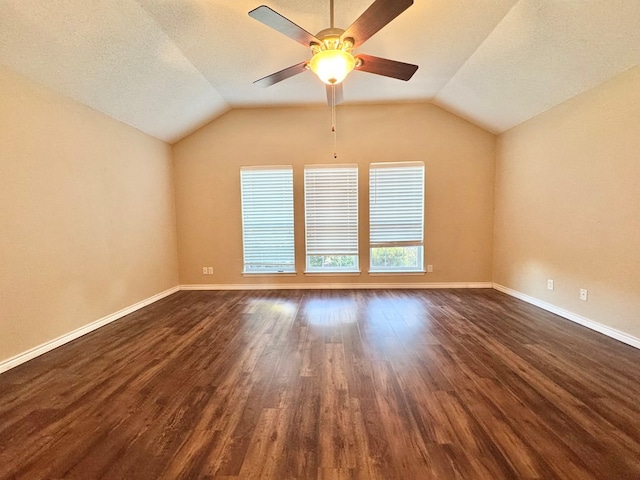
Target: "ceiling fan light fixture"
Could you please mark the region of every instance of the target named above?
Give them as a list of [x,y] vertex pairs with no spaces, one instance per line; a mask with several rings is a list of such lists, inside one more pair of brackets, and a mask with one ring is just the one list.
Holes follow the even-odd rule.
[[308,64],[310,68],[320,79],[324,83],[330,85],[335,85],[341,83],[356,65],[356,60],[350,52],[339,49],[327,49],[315,53]]

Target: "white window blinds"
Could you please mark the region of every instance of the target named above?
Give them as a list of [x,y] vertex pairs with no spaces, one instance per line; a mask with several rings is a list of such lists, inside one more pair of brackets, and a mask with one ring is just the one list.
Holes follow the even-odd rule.
[[370,247],[419,246],[423,244],[424,195],[424,162],[406,162],[404,163],[371,163],[370,169]]
[[241,167],[241,186],[244,268],[244,273],[278,273],[295,271],[294,242],[293,181],[293,170],[291,166],[276,166],[272,167]]
[[325,166],[306,166],[304,172],[305,198],[306,255],[358,255],[358,170],[357,165],[327,165]]

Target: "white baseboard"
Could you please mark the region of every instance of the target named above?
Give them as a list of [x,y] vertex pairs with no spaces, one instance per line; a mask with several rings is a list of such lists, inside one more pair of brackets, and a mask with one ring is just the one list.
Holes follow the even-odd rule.
[[374,283],[370,284],[342,283],[315,283],[293,284],[204,284],[180,285],[180,290],[299,290],[338,289],[443,289],[493,288],[492,282],[452,282],[450,283]]
[[119,311],[109,315],[52,340],[0,362],[0,373],[4,372],[67,343],[97,329],[138,310],[174,293],[180,289],[176,286],[172,288],[136,303]]
[[538,299],[509,288],[499,284],[494,283],[493,288],[508,295],[519,299],[562,317],[617,340],[634,347],[640,349],[640,339],[639,339],[628,334],[607,326]]

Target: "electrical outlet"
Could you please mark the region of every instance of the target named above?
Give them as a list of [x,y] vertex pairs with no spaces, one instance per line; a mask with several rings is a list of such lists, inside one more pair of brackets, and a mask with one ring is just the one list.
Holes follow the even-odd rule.
[[209,266],[208,268],[207,266],[207,271],[208,269],[207,273],[210,275],[214,274],[213,273],[213,267]]
[[202,274],[205,274],[206,276],[207,272],[207,268],[208,267],[204,266],[202,268]]
[[432,273],[433,271],[433,265],[427,265],[427,271],[428,273]]
[[579,296],[580,300],[585,301],[587,301],[588,295],[588,290],[586,289],[580,289],[580,294]]
[[554,281],[552,279],[548,279],[547,282],[547,289],[550,290],[554,290]]

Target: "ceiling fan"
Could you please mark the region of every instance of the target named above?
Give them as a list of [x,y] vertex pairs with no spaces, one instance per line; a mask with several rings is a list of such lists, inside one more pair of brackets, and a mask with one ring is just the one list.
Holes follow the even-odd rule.
[[334,27],[334,11],[333,0],[330,0],[330,26],[313,35],[264,4],[249,12],[249,16],[276,30],[312,50],[311,60],[301,62],[255,81],[258,86],[267,87],[310,69],[326,84],[327,98],[330,107],[339,103],[343,100],[342,82],[353,69],[365,72],[408,81],[418,69],[417,65],[410,64],[364,54],[354,54],[353,49],[361,46],[371,37],[414,3],[413,0],[375,0],[354,23],[345,30]]

